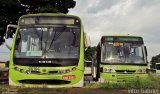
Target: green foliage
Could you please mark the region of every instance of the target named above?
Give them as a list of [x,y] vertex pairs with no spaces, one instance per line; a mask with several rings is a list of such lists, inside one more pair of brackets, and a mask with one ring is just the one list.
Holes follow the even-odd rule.
[[20,16],[30,13],[68,13],[69,9],[68,11],[69,8],[74,8],[76,4],[77,3],[73,0],[0,0],[0,46],[4,41],[3,36],[4,38],[6,28],[8,24],[14,24],[16,25]]
[[[111,90],[114,90],[108,94],[112,94],[112,92],[116,90],[127,89],[127,90],[130,89],[160,89],[160,77],[159,75],[151,74],[148,78],[144,78],[142,79],[138,78],[133,80],[129,80],[125,82],[114,82],[98,83],[99,82],[95,83],[90,83],[86,84],[85,88],[79,88],[82,92],[85,89],[87,89],[91,91],[94,90],[104,90],[105,93],[107,89],[107,92]],[[81,92],[77,90],[74,89],[76,88],[48,88],[44,85],[45,86],[41,88],[39,87],[25,87],[21,86],[23,87],[18,86],[20,87],[16,87],[8,86],[9,85],[4,86],[0,85],[0,91],[7,90],[17,90],[17,94],[72,94],[73,90],[74,91],[79,94],[82,94],[78,92]],[[93,93],[96,94],[98,93]],[[119,93],[114,93],[117,94]],[[85,94],[87,94],[86,92]]]
[[40,13],[44,12],[42,13],[47,12],[47,13],[49,12],[53,13],[53,12],[68,13],[68,9],[70,8],[74,8],[76,4],[77,3],[73,0],[19,0],[21,3],[27,6],[31,14],[32,13]]
[[160,53],[159,55],[152,57],[151,62],[152,63],[151,68],[155,68],[155,63],[160,63]]
[[85,52],[85,60],[87,60],[91,61],[92,60],[92,56],[93,56],[96,49],[96,47],[88,47],[88,48]]
[[9,23],[15,24],[17,23],[18,15],[22,15],[20,14],[23,13],[24,9],[24,7],[20,7],[20,2],[19,4],[17,0],[0,0],[0,46],[4,41],[3,36],[5,35],[5,31],[7,24],[11,24]]

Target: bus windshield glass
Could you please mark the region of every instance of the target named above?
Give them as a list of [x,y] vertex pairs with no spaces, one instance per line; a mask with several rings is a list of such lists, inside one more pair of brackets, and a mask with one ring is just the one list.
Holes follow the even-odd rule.
[[30,27],[26,25],[27,26],[20,27],[18,32],[17,35],[15,48],[15,52],[14,57],[17,58],[42,58],[61,59],[77,59],[79,58],[79,54],[80,36],[80,27],[77,26],[73,27],[68,27],[64,25],[56,26],[46,26],[48,25],[40,26],[30,26]]
[[108,41],[103,40],[101,53],[102,57],[102,59],[101,57],[103,63],[128,63],[126,64],[131,63],[140,64],[144,63],[143,46],[143,41],[139,40],[141,39],[132,38],[134,39],[125,37],[123,38],[110,38],[112,37],[108,38]]

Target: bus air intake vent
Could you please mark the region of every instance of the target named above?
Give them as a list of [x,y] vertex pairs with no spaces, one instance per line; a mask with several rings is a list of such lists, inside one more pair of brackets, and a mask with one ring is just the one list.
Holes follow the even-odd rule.
[[123,74],[125,73],[130,74],[137,72],[134,70],[114,70],[118,73]]
[[70,84],[71,82],[70,81],[60,80],[51,80],[45,79],[41,80],[33,79],[28,79],[24,80],[19,80],[20,83],[25,84],[41,84],[54,85],[60,85],[63,84],[61,85],[66,84]]
[[49,74],[57,74],[59,72],[57,71],[49,71]]
[[31,71],[31,74],[40,74],[40,72],[38,71]]

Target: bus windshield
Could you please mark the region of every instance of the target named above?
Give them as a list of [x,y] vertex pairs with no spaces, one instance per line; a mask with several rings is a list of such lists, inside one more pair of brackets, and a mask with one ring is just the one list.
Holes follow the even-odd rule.
[[127,63],[127,64],[131,63],[140,64],[144,63],[143,52],[142,47],[143,49],[143,44],[139,42],[140,43],[137,43],[133,41],[132,42],[130,41],[131,42],[124,41],[126,42],[118,41],[120,42],[116,41],[112,41],[108,42],[104,42],[102,45],[102,51],[101,49],[102,55],[101,53],[102,57],[102,59],[101,57],[103,63]]
[[15,52],[14,57],[17,58],[39,58],[58,59],[78,59],[79,57],[79,53],[80,35],[80,27],[76,26],[77,27],[69,27],[61,25],[60,27],[54,26],[34,26],[28,27],[30,26],[24,26],[20,27],[17,35],[15,48]]

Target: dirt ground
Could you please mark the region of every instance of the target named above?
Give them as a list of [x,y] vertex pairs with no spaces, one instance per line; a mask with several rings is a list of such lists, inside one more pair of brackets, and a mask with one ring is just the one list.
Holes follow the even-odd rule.
[[43,89],[39,90],[41,89],[33,89],[35,90],[31,89],[30,90],[28,89],[23,89],[19,90],[21,89],[17,90],[16,89],[12,90],[14,89],[6,90],[4,92],[4,90],[0,92],[2,94],[129,94],[127,90],[109,90],[95,89],[81,88],[72,88],[68,89],[64,89],[62,90],[60,89],[56,90],[52,89],[42,90]]

